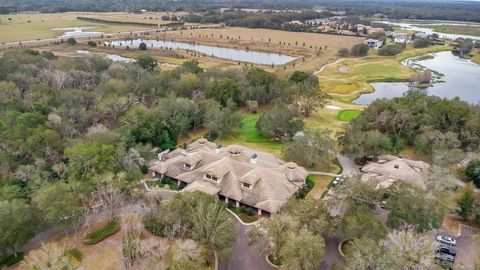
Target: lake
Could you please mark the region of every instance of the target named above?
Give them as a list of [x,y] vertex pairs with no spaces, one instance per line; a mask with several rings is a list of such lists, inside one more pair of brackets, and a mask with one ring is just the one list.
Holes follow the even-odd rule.
[[[458,96],[462,100],[472,103],[480,103],[480,88],[478,80],[480,77],[480,65],[474,63],[467,59],[463,59],[454,55],[449,51],[434,53],[432,58],[419,60],[412,59],[403,62],[410,65],[421,66],[443,74],[440,80],[427,89],[428,94],[450,99]],[[378,83],[371,83],[375,90],[373,93],[363,94],[357,99],[352,102],[362,105],[368,105],[376,99],[398,97],[403,95],[408,89],[408,83],[403,83],[376,82]]]
[[440,38],[449,39],[454,40],[458,38],[463,38],[467,39],[480,40],[479,36],[456,34],[444,33],[435,31],[427,26],[444,25],[448,25],[457,26],[461,25],[472,26],[476,26],[480,27],[480,24],[472,23],[468,24],[468,23],[463,24],[443,22],[441,23],[419,24],[403,22],[379,21],[375,22],[387,24],[401,28],[407,30],[419,32],[424,32],[430,34],[438,34]]
[[273,64],[276,65],[283,65],[297,58],[291,56],[273,53],[260,52],[229,48],[195,44],[157,40],[145,40],[138,39],[134,40],[128,40],[114,41],[109,44],[122,47],[127,46],[134,48],[138,48],[139,44],[143,42],[147,45],[148,48],[152,47],[157,48],[168,48],[190,50],[202,53],[206,55],[236,61],[252,63],[256,64],[269,65]]

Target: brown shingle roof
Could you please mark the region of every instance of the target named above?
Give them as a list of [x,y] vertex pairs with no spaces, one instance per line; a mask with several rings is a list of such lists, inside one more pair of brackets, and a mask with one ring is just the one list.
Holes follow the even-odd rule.
[[[304,185],[308,173],[304,168],[292,163],[285,163],[271,154],[259,151],[242,146],[234,145],[223,148],[217,153],[215,144],[200,139],[187,146],[186,153],[179,151],[169,153],[167,159],[151,167],[150,170],[161,173],[189,184],[184,190],[189,191],[198,190],[210,194],[218,194],[243,203],[272,213],[278,211],[283,204]],[[219,178],[218,182],[205,178],[206,172],[211,173]],[[185,163],[193,165],[192,161],[197,165],[191,170],[184,168]],[[256,156],[256,162],[252,165],[251,160],[252,156]],[[243,183],[250,184],[250,188],[244,187]]]

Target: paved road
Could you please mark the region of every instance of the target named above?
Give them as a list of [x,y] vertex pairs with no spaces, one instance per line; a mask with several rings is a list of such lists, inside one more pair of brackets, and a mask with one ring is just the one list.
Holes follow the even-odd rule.
[[336,156],[342,168],[343,168],[342,175],[347,176],[348,176],[360,173],[360,166],[356,165],[353,160],[343,155],[339,154],[336,155]]
[[276,268],[270,266],[267,262],[265,258],[266,254],[258,250],[254,247],[250,247],[249,244],[248,231],[252,226],[243,225],[235,218],[234,228],[237,233],[237,238],[235,243],[233,247],[232,253],[228,261],[221,260],[219,264],[219,270],[272,270]]
[[[258,251],[262,249],[257,246],[251,248],[249,245],[248,230],[254,225],[242,225],[236,218],[234,226],[237,233],[237,239],[233,247],[232,253],[228,261],[221,260],[219,264],[219,270],[271,270],[276,269],[266,262],[266,253]],[[341,259],[338,249],[339,240],[337,238],[331,237],[325,234],[323,236],[325,240],[325,252],[319,270],[331,270],[335,264]]]

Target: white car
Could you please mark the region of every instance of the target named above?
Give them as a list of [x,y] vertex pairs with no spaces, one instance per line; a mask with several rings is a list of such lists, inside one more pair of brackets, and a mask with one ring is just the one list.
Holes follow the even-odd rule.
[[456,240],[449,236],[444,236],[440,235],[436,237],[436,240],[442,243],[443,243],[450,245],[454,245],[452,246],[456,245]]

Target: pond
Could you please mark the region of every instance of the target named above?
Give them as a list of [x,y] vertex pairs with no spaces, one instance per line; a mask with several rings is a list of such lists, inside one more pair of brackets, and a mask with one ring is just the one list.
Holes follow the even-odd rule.
[[[480,78],[480,65],[474,63],[469,60],[458,57],[453,54],[449,51],[434,53],[432,57],[427,58],[411,59],[403,62],[411,66],[421,66],[429,69],[441,75],[440,79],[427,89],[428,94],[450,99],[458,96],[461,99],[470,103],[480,103],[480,88],[478,82],[478,78]],[[402,83],[376,82],[378,83],[371,83],[375,90],[375,92],[361,95],[354,103],[362,105],[368,105],[376,99],[385,98],[390,98],[402,96],[408,89],[408,83]]]
[[114,41],[109,44],[122,47],[127,45],[133,48],[138,48],[139,44],[143,42],[149,47],[160,48],[168,48],[190,50],[202,53],[206,55],[230,60],[266,65],[283,65],[297,58],[291,56],[273,53],[260,52],[229,48],[195,44],[157,40],[145,40],[138,39],[134,40],[128,40]]
[[90,31],[84,32],[84,30],[90,30],[95,28],[97,27],[82,26],[84,27],[59,28],[54,28],[50,30],[55,31],[65,31],[63,35],[61,37],[77,37],[86,36],[97,35],[101,35],[104,33],[102,32],[94,32]]
[[454,40],[458,38],[463,38],[467,39],[480,40],[479,36],[456,34],[444,33],[435,31],[428,26],[442,25],[461,26],[463,25],[468,26],[476,26],[480,27],[480,24],[470,23],[461,24],[457,23],[449,23],[445,22],[441,23],[425,23],[419,24],[404,22],[379,21],[378,21],[377,22],[387,24],[401,28],[407,30],[418,32],[424,32],[430,34],[437,34],[441,38]]

